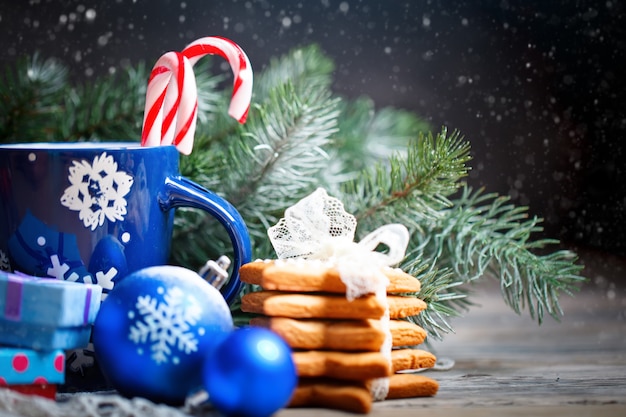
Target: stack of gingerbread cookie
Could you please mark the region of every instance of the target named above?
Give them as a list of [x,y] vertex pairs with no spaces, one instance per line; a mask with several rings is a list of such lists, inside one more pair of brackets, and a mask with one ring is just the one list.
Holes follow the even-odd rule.
[[[422,343],[427,336],[423,328],[403,319],[418,314],[427,307],[418,297],[400,295],[419,292],[420,282],[399,269],[385,268],[383,272],[389,280],[386,300],[373,294],[366,294],[353,300],[346,298],[346,288],[336,268],[328,262],[300,259],[255,261],[243,266],[240,271],[240,277],[243,282],[260,286],[262,290],[249,293],[242,297],[242,310],[259,315],[251,320],[251,325],[266,327],[281,335],[291,347],[299,378],[298,386],[290,402],[290,406],[324,407],[362,413],[369,412],[373,403],[372,384],[383,378],[388,378],[387,399],[426,396],[433,396],[438,391],[438,383],[430,378],[413,373],[401,372],[434,366],[436,359],[431,353],[413,347]],[[389,332],[393,348],[390,355],[384,348],[389,346]],[[388,307],[389,320],[382,319]]]

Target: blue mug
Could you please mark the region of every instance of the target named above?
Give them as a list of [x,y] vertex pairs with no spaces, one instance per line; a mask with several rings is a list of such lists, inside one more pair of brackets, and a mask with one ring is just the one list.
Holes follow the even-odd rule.
[[217,219],[229,234],[234,253],[231,277],[221,290],[226,302],[231,303],[242,288],[238,276],[239,267],[250,261],[251,251],[249,235],[243,219],[231,204],[214,193],[181,176],[178,166],[179,154],[174,146],[143,147],[136,143],[82,143],[41,143],[0,145],[0,269],[78,282],[96,283],[103,287],[103,298],[125,275],[146,267],[166,264],[170,253],[175,207],[190,207],[204,210]]

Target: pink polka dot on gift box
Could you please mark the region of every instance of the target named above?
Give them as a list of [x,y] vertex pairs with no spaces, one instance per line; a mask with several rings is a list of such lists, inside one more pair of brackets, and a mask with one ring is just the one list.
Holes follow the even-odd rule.
[[43,385],[53,383],[61,383],[64,381],[65,361],[65,356],[63,351],[35,351],[11,348],[2,348],[4,358],[0,358],[0,386],[11,386],[17,384],[28,384]]
[[60,373],[64,373],[65,367],[65,358],[63,354],[58,354],[55,358],[54,363],[54,369]]
[[16,353],[13,358],[12,361],[12,367],[14,371],[21,373],[26,372],[28,368],[29,364],[29,360],[27,356],[25,354],[21,353]]

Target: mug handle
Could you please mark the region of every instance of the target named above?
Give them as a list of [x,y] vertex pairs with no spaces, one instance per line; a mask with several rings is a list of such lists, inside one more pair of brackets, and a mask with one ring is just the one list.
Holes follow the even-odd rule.
[[159,199],[161,208],[165,211],[178,207],[189,207],[201,209],[207,212],[218,220],[228,233],[234,250],[234,262],[231,277],[220,291],[228,304],[232,303],[241,290],[242,284],[239,279],[239,269],[244,264],[250,262],[252,254],[250,239],[247,228],[243,219],[237,210],[226,200],[209,190],[182,176],[172,176],[165,179],[165,195]]

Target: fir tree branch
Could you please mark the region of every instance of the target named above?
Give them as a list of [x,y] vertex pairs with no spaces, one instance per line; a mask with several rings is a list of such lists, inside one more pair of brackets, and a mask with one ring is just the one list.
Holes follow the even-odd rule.
[[420,134],[418,138],[410,143],[406,155],[393,155],[387,164],[378,164],[372,172],[364,171],[361,177],[346,183],[342,190],[344,204],[349,212],[354,213],[359,224],[366,226],[364,230],[372,230],[380,224],[399,222],[410,228],[421,228],[421,223],[425,220],[433,220],[440,216],[439,210],[452,204],[447,197],[459,188],[460,179],[467,175],[468,168],[465,163],[469,160],[469,144],[456,132],[449,136],[445,128],[438,135]]
[[67,69],[53,59],[42,60],[38,53],[29,59],[23,57],[17,61],[14,68],[7,67],[3,75],[0,79],[0,142],[6,143],[19,142],[48,141],[54,134],[53,121],[64,113],[61,103],[67,88]]
[[407,320],[419,325],[427,331],[430,336],[440,340],[446,334],[454,330],[449,321],[450,318],[458,317],[471,306],[471,302],[468,298],[468,291],[462,286],[463,282],[456,279],[454,272],[448,268],[439,269],[432,259],[425,260],[419,257],[419,250],[414,250],[413,253],[408,254],[401,267],[405,271],[420,281],[421,289],[419,293],[411,295],[424,300],[427,304],[427,308],[418,315],[408,317]]
[[215,133],[214,125],[217,119],[226,119],[232,123],[232,119],[227,113],[228,108],[227,103],[229,102],[231,93],[230,88],[221,88],[227,78],[226,74],[218,73],[213,73],[209,70],[212,68],[214,60],[210,56],[204,58],[196,63],[194,67],[194,72],[198,95],[198,113],[197,120],[198,124],[197,135],[205,132],[198,132],[205,128],[211,133]]
[[[248,124],[242,126],[234,122],[226,113],[228,98],[226,94],[215,97],[215,90],[224,78],[214,77],[204,81],[200,76],[208,71],[202,68],[196,68],[198,90],[211,92],[209,99],[200,100],[198,124],[193,154],[181,159],[181,173],[212,189],[225,190],[221,192],[228,197],[237,191],[237,185],[230,187],[224,184],[234,183],[229,174],[236,169],[240,160],[244,166],[248,165],[245,156],[250,152],[245,143],[240,150],[231,148],[247,141],[244,137],[249,131],[248,125],[257,111],[263,112],[267,102],[275,99],[277,89],[290,89],[296,97],[305,97],[311,91],[323,90],[328,92],[331,81],[331,75],[334,65],[315,45],[306,47],[293,50],[283,56],[272,58],[269,65],[263,71],[256,74],[252,102],[256,104],[251,107]],[[281,109],[273,108],[279,113]]]
[[490,194],[483,194],[481,190],[474,192],[469,188],[464,188],[460,196],[453,201],[454,205],[441,211],[442,216],[423,224],[422,233],[415,234],[415,246],[423,249],[419,256],[433,259],[439,266],[453,269],[457,282],[468,283],[484,276],[493,276],[500,280],[502,294],[506,303],[518,314],[527,307],[531,316],[541,323],[546,312],[556,319],[562,314],[558,298],[562,293],[571,294],[584,279],[580,274],[583,267],[576,263],[577,257],[573,252],[566,250],[548,251],[559,242],[551,239],[532,240],[533,235],[541,230],[539,218],[528,218],[527,208],[509,204],[509,198]]
[[223,170],[228,169],[225,165],[224,156],[232,142],[240,139],[242,129],[240,125],[228,115],[227,111],[230,98],[230,90],[222,88],[226,77],[222,74],[212,75],[209,70],[212,66],[212,57],[206,57],[195,65],[194,70],[198,92],[198,116],[196,132],[194,139],[194,150],[191,154],[180,158],[180,171],[182,175],[192,178],[198,183],[212,190],[220,190],[221,176],[225,176]]
[[[373,101],[365,96],[353,101],[343,100],[339,106],[341,113],[338,118],[338,131],[331,146],[328,150],[330,157],[331,164],[325,172],[328,179],[324,181],[330,191],[334,193],[339,191],[332,188],[332,183],[343,182],[360,177],[361,173],[369,169],[382,161],[386,161],[395,154],[405,155],[409,143],[420,135],[430,131],[430,127],[424,120],[413,114],[399,109],[389,108],[376,109]],[[351,155],[348,159],[343,155]]]
[[[290,84],[276,88],[265,106],[259,107],[251,119],[241,149],[245,159],[253,162],[246,165],[251,169],[244,169],[240,178],[246,178],[245,186],[233,191],[232,200],[245,208],[251,196],[270,211],[283,210],[285,201],[295,201],[317,185],[318,173],[329,159],[324,149],[336,131],[336,120],[338,113],[336,109],[337,100],[332,98],[327,91],[320,90],[310,94],[304,99],[296,94]],[[277,205],[277,200],[284,203]]]
[[[194,71],[198,93],[198,118],[196,132],[194,140],[194,153],[180,160],[182,164],[187,159],[192,159],[194,155],[209,147],[215,148],[219,147],[226,149],[233,136],[240,135],[240,125],[228,115],[228,109],[232,88],[228,83],[229,79],[225,73],[212,73],[214,59],[209,55],[194,65]],[[186,166],[193,166],[191,163]]]
[[301,48],[297,48],[280,57],[271,59],[269,65],[255,79],[254,101],[259,102],[265,101],[276,87],[282,86],[287,82],[291,83],[299,96],[304,97],[306,93],[318,90],[329,90],[332,83],[332,73],[334,69],[334,63],[321,50],[318,45],[310,45]]
[[53,140],[69,142],[103,140],[124,140],[139,141],[141,133],[141,123],[143,118],[147,73],[144,64],[134,68],[129,68],[121,73],[104,77],[94,82],[75,87],[70,90],[63,101],[64,115],[56,121],[55,134]]

